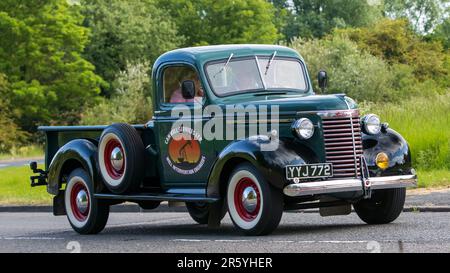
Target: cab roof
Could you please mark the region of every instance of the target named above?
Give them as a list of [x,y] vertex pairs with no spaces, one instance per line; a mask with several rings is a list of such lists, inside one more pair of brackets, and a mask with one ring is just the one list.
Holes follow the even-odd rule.
[[220,45],[204,46],[183,48],[170,51],[163,54],[157,59],[154,65],[154,69],[158,67],[161,64],[167,62],[187,62],[193,64],[197,64],[201,66],[205,63],[209,61],[228,58],[233,53],[233,57],[239,57],[259,55],[265,55],[270,56],[275,50],[277,56],[292,57],[302,59],[300,55],[294,50],[285,46],[273,45],[245,44],[233,44],[229,45]]

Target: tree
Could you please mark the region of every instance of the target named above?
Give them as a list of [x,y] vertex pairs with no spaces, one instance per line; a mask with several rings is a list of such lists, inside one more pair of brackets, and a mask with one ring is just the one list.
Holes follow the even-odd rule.
[[377,21],[381,16],[382,7],[381,2],[354,0],[299,0],[285,1],[277,0],[273,3],[277,9],[284,9],[288,11],[288,15],[284,17],[286,21],[284,27],[281,31],[284,35],[287,42],[291,41],[295,37],[309,38],[316,37],[321,37],[331,32],[333,28],[355,27],[366,26],[370,25]]
[[18,143],[24,140],[25,135],[18,127],[14,122],[11,117],[11,108],[6,96],[9,91],[9,84],[4,74],[0,74],[0,152],[8,152],[12,147]]
[[272,5],[264,0],[236,0],[232,1],[224,0],[159,0],[159,6],[168,10],[179,27],[179,33],[186,37],[184,46],[219,44],[248,43],[266,43],[271,44],[277,42],[280,37],[274,23],[274,10]]
[[88,29],[81,26],[82,19],[77,6],[71,6],[64,0],[28,1],[20,1],[19,5],[16,0],[1,0],[0,5],[0,32],[3,36],[0,40],[0,72],[7,76],[10,83],[10,91],[7,95],[10,101],[13,112],[13,117],[22,128],[28,131],[35,131],[38,124],[51,124],[55,123],[72,124],[78,121],[80,111],[97,97],[102,80],[94,72],[94,65],[83,59],[81,55],[88,40]]
[[450,18],[445,19],[441,24],[436,27],[432,34],[428,35],[430,36],[428,37],[435,41],[440,41],[446,50],[450,49]]
[[403,19],[398,20],[384,19],[379,22],[375,25],[369,28],[355,28],[335,31],[336,33],[346,35],[352,40],[356,42],[360,48],[369,52],[374,55],[382,58],[390,64],[398,63],[408,65],[413,68],[416,78],[424,81],[428,79],[433,79],[442,82],[447,82],[442,80],[447,78],[449,72],[446,66],[446,61],[447,57],[440,42],[427,42],[415,33],[407,20]]
[[[158,56],[164,52],[175,48],[181,44],[183,37],[177,34],[177,28],[173,20],[167,12],[157,7],[154,0],[131,0],[127,1],[117,0],[82,0],[82,11],[85,17],[84,25],[92,30],[91,41],[85,51],[85,57],[95,65],[97,74],[101,75],[110,85],[114,80],[116,75],[121,71],[126,69],[127,62],[135,63],[138,62],[148,62],[152,63]],[[115,89],[111,87],[104,90],[106,95],[110,95]]]
[[426,34],[433,30],[435,26],[441,23],[443,18],[448,17],[448,9],[450,1],[448,0],[385,0],[385,14],[389,17],[396,19],[400,18],[404,18],[408,19],[413,28],[417,33]]
[[81,123],[84,124],[110,124],[114,122],[135,123],[145,123],[152,117],[152,106],[150,94],[151,84],[149,74],[149,63],[139,63],[137,64],[126,64],[126,70],[119,72],[113,85],[115,91],[113,96],[108,99],[104,99],[97,105],[87,110],[83,113]]

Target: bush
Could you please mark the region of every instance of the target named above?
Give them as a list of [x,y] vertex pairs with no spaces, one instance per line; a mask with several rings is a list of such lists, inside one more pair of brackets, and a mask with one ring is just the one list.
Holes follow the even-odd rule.
[[[359,48],[381,58],[390,64],[398,63],[408,65],[413,68],[413,72],[416,78],[421,81],[432,79],[439,82],[442,78],[448,78],[448,65],[446,68],[446,60],[449,56],[445,52],[442,43],[438,41],[426,41],[414,32],[407,20],[399,20],[383,19],[375,25],[371,27],[342,29],[335,31],[335,35],[342,35],[348,37],[357,44]],[[443,87],[448,89],[448,85]]]
[[81,123],[89,125],[98,124],[110,124],[115,122],[134,123],[145,123],[152,117],[152,107],[150,95],[150,88],[149,63],[132,65],[128,64],[126,70],[119,73],[114,84],[117,93],[110,99],[104,99],[96,106],[87,110],[82,116]]
[[[329,84],[326,93],[345,93],[351,97],[359,101],[365,100],[376,101],[394,101],[398,99],[398,95],[393,88],[394,76],[387,63],[378,58],[360,50],[355,43],[344,37],[337,36],[319,40],[317,39],[306,41],[299,39],[294,40],[291,46],[302,54],[307,64],[313,80],[314,89],[319,93],[319,89],[316,82],[315,77],[320,69],[324,69],[328,72],[329,78]],[[406,70],[404,73],[408,74]]]

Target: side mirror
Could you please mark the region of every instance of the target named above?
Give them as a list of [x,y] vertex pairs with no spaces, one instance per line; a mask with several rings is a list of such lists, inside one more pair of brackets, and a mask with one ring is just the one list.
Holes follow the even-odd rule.
[[322,91],[322,94],[327,86],[328,79],[327,76],[327,72],[323,70],[320,70],[318,73],[318,84]]
[[182,84],[181,89],[183,98],[186,99],[193,99],[195,96],[195,86],[194,81],[190,80],[186,80],[182,82]]

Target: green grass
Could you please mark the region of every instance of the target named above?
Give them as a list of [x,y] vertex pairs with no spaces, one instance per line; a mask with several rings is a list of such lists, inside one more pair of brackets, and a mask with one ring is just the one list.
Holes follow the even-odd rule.
[[450,170],[443,169],[441,170],[429,170],[427,171],[419,170],[417,174],[418,176],[418,187],[423,188],[433,188],[450,187]]
[[31,188],[30,185],[29,178],[32,173],[28,166],[22,166],[18,167],[12,167],[0,169],[0,205],[21,205],[52,204],[52,196],[46,192],[46,187],[42,186]]
[[22,158],[39,157],[44,156],[44,151],[42,146],[38,145],[27,145],[29,146],[18,147],[11,149],[9,153],[0,153],[0,160],[6,160]]
[[424,97],[415,97],[409,100],[399,104],[377,104],[363,105],[364,112],[373,112],[379,115],[383,122],[388,122],[391,128],[403,135],[408,142],[412,153],[412,158],[414,167],[421,170],[438,170],[445,169],[450,170],[450,92],[449,94]]

